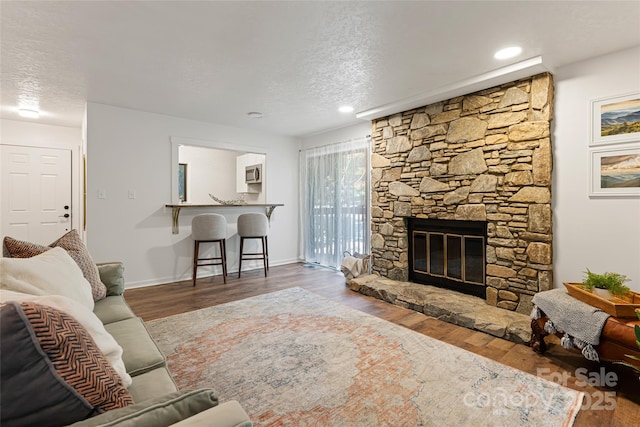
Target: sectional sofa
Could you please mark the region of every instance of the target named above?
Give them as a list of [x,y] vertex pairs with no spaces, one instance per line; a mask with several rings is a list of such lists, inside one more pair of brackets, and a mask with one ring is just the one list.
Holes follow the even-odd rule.
[[[3,427],[27,425],[120,426],[141,426],[150,427],[175,426],[183,427],[194,426],[251,427],[252,422],[237,401],[219,402],[213,389],[179,390],[167,368],[165,358],[148,332],[143,321],[133,313],[124,298],[124,267],[118,262],[94,265],[107,294],[92,303],[85,296],[69,295],[66,289],[50,294],[40,289],[30,291],[29,275],[21,269],[27,264],[36,270],[35,277],[50,267],[54,270],[47,277],[35,278],[31,282],[52,279],[64,263],[72,270],[68,256],[62,249],[54,247],[26,261],[2,258],[0,277],[1,305],[0,309],[1,417],[0,423]],[[93,305],[92,313],[84,305]],[[76,277],[61,282],[76,281]]]

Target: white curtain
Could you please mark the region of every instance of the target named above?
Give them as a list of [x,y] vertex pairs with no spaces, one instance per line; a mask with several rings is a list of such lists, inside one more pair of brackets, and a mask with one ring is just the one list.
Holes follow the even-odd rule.
[[370,186],[370,137],[300,151],[301,229],[303,254],[305,261],[335,268],[339,267],[345,251],[363,253],[369,253],[370,218],[369,214]]

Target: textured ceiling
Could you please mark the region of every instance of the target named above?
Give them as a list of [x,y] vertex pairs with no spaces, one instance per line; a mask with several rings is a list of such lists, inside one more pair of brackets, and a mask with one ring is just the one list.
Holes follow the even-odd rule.
[[[640,2],[561,2],[437,1],[411,2],[272,2],[74,1],[1,1],[0,5],[1,23],[1,117],[18,120],[17,105],[35,103],[43,113],[38,122],[80,127],[86,102],[96,102],[196,120],[296,136],[302,136],[359,122],[354,113],[431,92],[540,54],[549,69],[640,44]],[[524,48],[522,56],[503,63],[492,58],[495,50],[517,43]],[[344,115],[336,110],[342,104],[354,105],[356,112]],[[247,112],[262,111],[263,119],[249,119]]]

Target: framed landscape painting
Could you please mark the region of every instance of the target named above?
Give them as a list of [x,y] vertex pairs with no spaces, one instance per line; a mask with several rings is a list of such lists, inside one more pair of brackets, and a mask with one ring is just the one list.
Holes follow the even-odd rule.
[[640,140],[640,93],[633,93],[633,94],[604,98],[592,101],[592,132],[591,145],[597,145],[626,142]]
[[640,197],[640,143],[633,143],[618,146],[613,148],[605,148],[591,149],[591,160],[590,169],[591,173],[590,196],[595,197]]

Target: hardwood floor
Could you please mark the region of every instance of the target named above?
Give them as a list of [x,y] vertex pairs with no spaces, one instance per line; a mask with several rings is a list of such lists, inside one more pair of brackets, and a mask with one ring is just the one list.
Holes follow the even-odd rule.
[[[261,269],[245,272],[240,280],[234,275],[229,276],[225,285],[220,276],[199,279],[195,288],[190,281],[126,290],[126,299],[136,314],[147,321],[292,287],[300,287],[343,304],[526,372],[545,377],[585,393],[585,403],[576,420],[574,426],[640,426],[640,387],[639,374],[621,366],[606,364],[604,369],[615,374],[618,380],[613,387],[593,387],[593,373],[600,373],[601,367],[596,363],[587,361],[578,353],[563,349],[555,337],[548,338],[549,350],[543,355],[536,354],[528,346],[516,344],[487,334],[447,323],[431,317],[353,292],[346,287],[341,273],[320,267],[307,267],[300,263],[270,268],[269,277],[265,278]],[[575,371],[581,368],[587,368],[584,372],[579,371]]]

